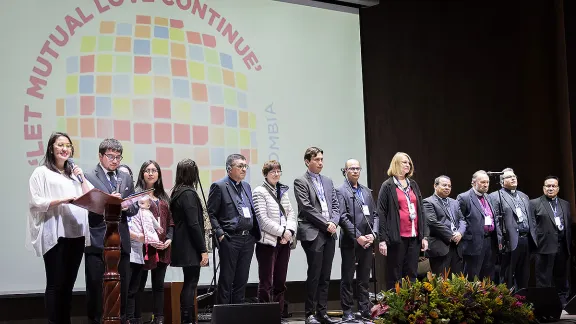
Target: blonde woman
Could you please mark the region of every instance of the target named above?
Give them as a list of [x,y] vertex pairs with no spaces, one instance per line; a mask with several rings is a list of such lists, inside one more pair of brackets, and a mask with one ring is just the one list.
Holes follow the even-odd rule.
[[423,199],[419,187],[415,181],[411,179],[414,172],[414,165],[409,155],[400,151],[394,155],[387,172],[389,177],[382,185],[379,193],[377,205],[379,217],[379,233],[380,239],[379,250],[381,254],[387,256],[386,268],[386,289],[394,288],[395,283],[408,276],[412,282],[417,278],[418,261],[420,252],[428,249],[428,239],[429,231],[424,214]]
[[286,277],[290,255],[290,246],[295,238],[297,223],[296,217],[287,194],[289,187],[279,182],[282,173],[280,163],[274,160],[264,163],[262,170],[265,182],[253,190],[253,199],[256,216],[259,222],[261,230],[261,239],[256,245],[256,256],[259,267],[259,276],[258,297],[260,302],[278,302],[280,306],[280,312],[283,312]]

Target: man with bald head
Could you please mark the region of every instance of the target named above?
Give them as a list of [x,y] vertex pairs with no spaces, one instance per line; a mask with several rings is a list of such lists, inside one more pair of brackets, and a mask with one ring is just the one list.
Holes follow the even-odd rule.
[[351,159],[346,162],[342,171],[346,181],[336,190],[339,202],[341,217],[339,225],[342,229],[340,240],[340,248],[342,260],[341,267],[341,282],[340,291],[343,314],[342,321],[352,321],[356,318],[352,315],[353,299],[353,293],[352,284],[355,270],[357,275],[358,289],[358,310],[362,318],[367,319],[371,318],[368,284],[372,262],[372,251],[369,247],[373,244],[376,235],[373,229],[379,227],[379,219],[376,213],[376,207],[372,195],[372,190],[360,184],[359,179],[362,168],[359,161]]
[[472,178],[471,189],[457,196],[457,200],[460,204],[460,208],[466,222],[466,229],[460,242],[464,261],[464,274],[468,276],[468,280],[474,280],[475,276],[481,280],[487,277],[493,279],[497,254],[497,246],[498,242],[496,230],[498,226],[494,210],[486,194],[489,187],[489,178],[487,174],[484,170],[479,170],[473,174]]

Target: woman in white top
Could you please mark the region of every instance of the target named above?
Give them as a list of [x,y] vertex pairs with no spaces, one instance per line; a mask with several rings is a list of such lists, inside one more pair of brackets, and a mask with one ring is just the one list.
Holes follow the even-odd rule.
[[93,187],[83,176],[83,171],[68,160],[74,155],[74,148],[68,134],[56,132],[52,134],[48,142],[43,164],[35,169],[29,180],[30,192],[27,247],[32,248],[38,256],[43,256],[46,275],[45,305],[49,323],[70,323],[70,314],[72,290],[75,282],[84,251],[84,247],[90,244],[90,238],[88,220],[88,211],[69,203]]
[[265,178],[264,183],[253,190],[253,200],[256,214],[261,230],[261,239],[256,245],[256,256],[259,268],[259,276],[258,297],[260,302],[279,302],[281,315],[284,305],[285,284],[290,255],[291,245],[296,236],[297,222],[295,213],[288,197],[288,186],[279,182],[282,173],[280,163],[274,160],[264,163],[262,171]]

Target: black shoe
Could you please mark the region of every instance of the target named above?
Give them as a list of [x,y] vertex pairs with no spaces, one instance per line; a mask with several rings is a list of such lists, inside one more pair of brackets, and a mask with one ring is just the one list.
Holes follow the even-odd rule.
[[192,324],[196,323],[195,320],[195,308],[193,307],[181,307],[181,323],[184,324]]
[[355,321],[355,316],[352,314],[344,314],[342,317],[342,322],[345,322],[350,323],[354,321]]
[[314,315],[309,315],[305,320],[305,324],[320,324],[320,323]]
[[321,324],[335,324],[339,322],[335,320],[333,320],[326,314],[322,314],[324,315],[318,315],[316,316],[318,320]]

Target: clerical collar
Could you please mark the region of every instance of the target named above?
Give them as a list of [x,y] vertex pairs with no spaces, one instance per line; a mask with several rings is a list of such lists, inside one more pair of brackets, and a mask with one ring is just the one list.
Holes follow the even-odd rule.
[[477,196],[482,197],[485,195],[479,192],[473,187],[474,188],[472,188],[475,193]]
[[516,193],[516,189],[511,189],[503,188],[505,191],[512,195],[515,195]]
[[547,196],[545,196],[548,200],[553,202],[557,200],[557,196],[553,197],[555,198],[550,198]]
[[233,180],[230,176],[227,176],[230,182],[237,186],[239,186],[241,183],[241,181],[235,182],[237,181]]

